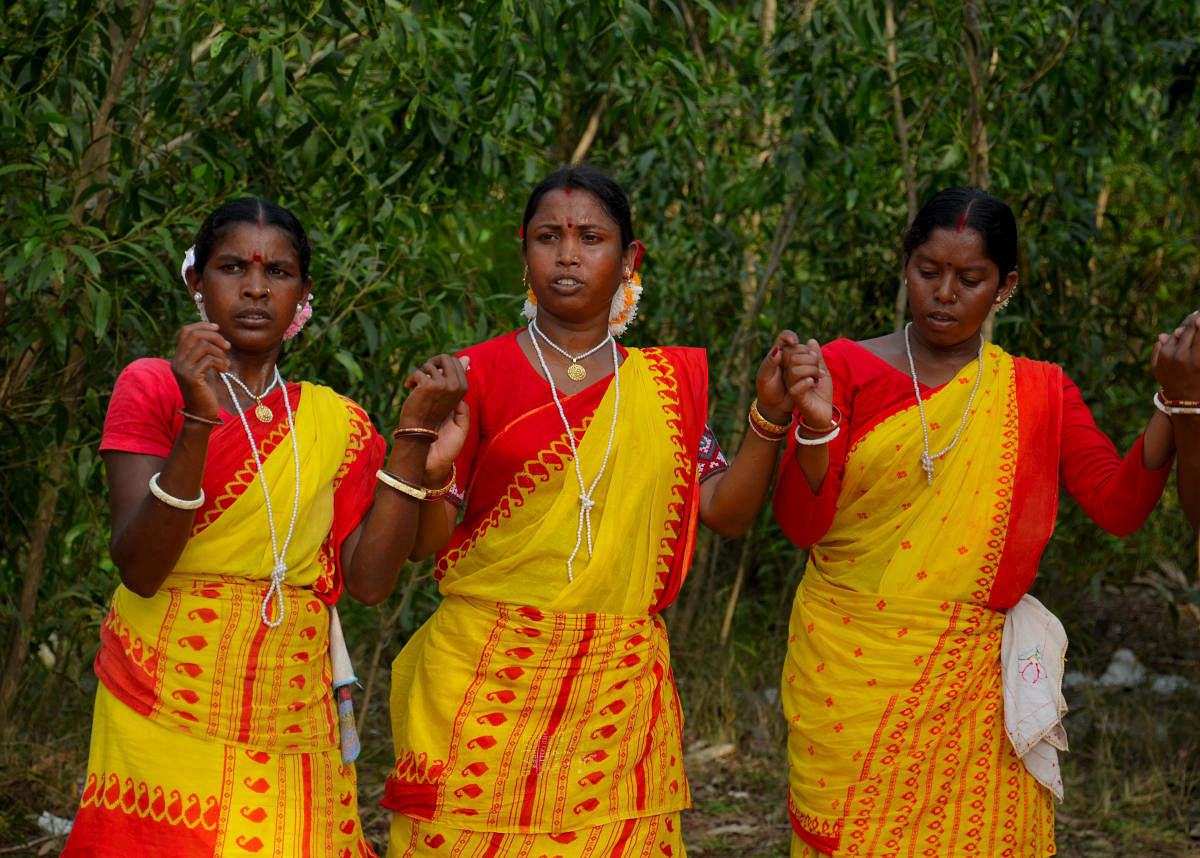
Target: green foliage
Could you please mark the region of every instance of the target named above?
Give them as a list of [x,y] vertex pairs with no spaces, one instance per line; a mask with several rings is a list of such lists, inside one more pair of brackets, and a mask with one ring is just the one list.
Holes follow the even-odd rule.
[[[206,3],[12,3],[0,34],[0,169],[5,211],[0,224],[0,452],[7,537],[0,555],[0,610],[9,625],[25,689],[85,682],[96,626],[115,578],[106,554],[107,518],[98,449],[107,395],[120,368],[139,355],[167,355],[193,308],[176,272],[202,216],[222,201],[246,193],[272,198],[296,211],[314,239],[315,318],[282,362],[284,374],[329,384],[363,403],[381,429],[389,426],[402,398],[400,379],[423,358],[507,331],[518,322],[521,270],[516,236],[526,192],[552,166],[581,154],[610,170],[630,189],[638,232],[648,246],[645,306],[629,342],[701,345],[710,348],[714,423],[727,444],[740,433],[752,366],[780,326],[825,339],[890,331],[910,173],[922,198],[948,183],[964,183],[980,150],[969,120],[973,98],[982,108],[990,189],[1013,202],[1022,232],[1021,290],[995,334],[1009,350],[1063,363],[1119,446],[1133,440],[1149,413],[1151,337],[1190,311],[1200,258],[1196,74],[1200,63],[1200,5],[1182,0],[1119,3],[995,2],[980,10],[984,78],[971,82],[964,3],[897,4],[891,61],[887,3],[712,3],[707,0],[491,0],[475,3],[284,2],[271,9],[213,0]],[[755,531],[732,633],[755,686],[773,685],[798,558],[764,513]],[[1165,511],[1132,542],[1096,539],[1094,526],[1068,511],[1042,573],[1059,589],[1084,588],[1093,576],[1124,578],[1163,556],[1191,569],[1190,541],[1172,500]],[[716,632],[742,547],[716,542],[714,572],[684,594],[694,644]],[[72,654],[53,676],[24,656],[53,633]],[[360,608],[347,625],[369,637],[375,616]],[[399,612],[399,638],[411,632],[422,611]],[[899,152],[897,98],[908,137],[907,159]],[[32,603],[20,593],[30,574],[38,575]]]

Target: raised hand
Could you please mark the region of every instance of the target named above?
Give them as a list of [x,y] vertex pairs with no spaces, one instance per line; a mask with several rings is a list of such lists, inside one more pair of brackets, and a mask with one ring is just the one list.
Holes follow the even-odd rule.
[[185,410],[199,417],[216,420],[219,415],[219,402],[215,393],[216,387],[211,382],[216,373],[228,371],[231,365],[227,354],[232,345],[221,335],[217,324],[210,322],[199,322],[183,327],[178,337],[175,352],[171,360],[171,368],[183,397]]
[[1181,400],[1200,401],[1200,310],[1187,316],[1171,334],[1160,334],[1151,359],[1151,369],[1167,400]]
[[759,412],[767,419],[775,423],[788,424],[795,406],[786,383],[783,367],[786,350],[799,345],[799,339],[795,333],[789,330],[783,330],[777,336],[771,350],[761,363],[756,376],[756,392]]
[[451,416],[467,390],[466,368],[469,359],[457,359],[447,354],[440,354],[428,360],[405,380],[404,385],[410,392],[402,407],[398,425],[403,428],[416,427],[439,429],[447,418]]
[[821,428],[830,426],[833,421],[833,386],[831,374],[825,364],[818,341],[811,338],[806,342],[784,347],[782,364],[784,380],[789,395],[805,424],[811,427]]

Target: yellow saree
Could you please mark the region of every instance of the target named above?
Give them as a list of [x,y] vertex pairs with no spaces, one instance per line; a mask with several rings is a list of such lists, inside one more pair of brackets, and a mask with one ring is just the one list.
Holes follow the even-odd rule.
[[[1019,452],[1031,438],[1050,437],[1057,452],[1056,413],[1044,395],[1040,408],[1018,409],[1017,373],[1013,358],[989,344],[984,351],[981,381],[970,421],[953,453],[939,461],[931,486],[920,468],[913,441],[922,435],[916,404],[896,410],[850,439],[833,523],[814,547],[794,602],[783,678],[784,706],[789,728],[790,812],[795,833],[792,855],[921,856],[1028,856],[1054,853],[1052,797],[1025,769],[1005,736],[1000,679],[1001,635],[1005,613],[988,605],[1007,548],[1022,522],[1013,517]],[[950,438],[968,403],[978,365],[972,361],[953,381],[929,394],[924,406],[935,446]],[[1049,535],[1044,508],[1026,526]],[[1049,490],[1050,523],[1057,473],[1051,459]]]
[[[287,550],[283,624],[271,629],[260,616],[273,564],[262,489],[241,424],[232,414],[214,436],[203,485],[209,501],[198,511],[188,545],[162,587],[148,599],[119,586],[104,622],[96,669],[100,678],[87,777],[80,810],[64,856],[127,856],[141,851],[180,856],[358,856],[372,854],[359,826],[354,769],[341,762],[331,688],[328,605],[341,590],[336,551],[369,505],[382,444],[362,410],[327,389],[306,384],[290,388],[301,466],[298,525]],[[265,427],[255,426],[263,471],[272,490],[277,530],[286,533],[295,483],[292,449],[281,400],[269,402],[280,419]]]
[[[565,431],[541,378],[505,377],[502,364],[472,354],[472,372],[491,365],[520,403],[520,415],[480,442],[479,452],[459,464],[471,477],[466,515],[437,565],[444,601],[394,661],[392,687],[393,734],[397,759],[383,804],[395,810],[388,855],[614,854],[682,854],[677,812],[690,804],[682,763],[680,707],[672,679],[666,631],[657,612],[674,597],[690,559],[696,512],[696,448],[704,424],[706,373],[703,355],[692,350],[630,350],[620,372],[619,418],[607,469],[594,495],[592,556],[581,548],[569,582],[566,562],[575,543],[579,517],[578,487]],[[612,384],[601,382],[563,402],[576,438],[583,475],[590,481],[605,456],[615,399]],[[488,379],[475,376],[472,409],[486,424]],[[508,348],[504,337],[476,349]]]

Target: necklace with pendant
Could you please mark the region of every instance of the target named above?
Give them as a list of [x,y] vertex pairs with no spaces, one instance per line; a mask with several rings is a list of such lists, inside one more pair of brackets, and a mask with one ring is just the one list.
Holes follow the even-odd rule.
[[[263,489],[270,536],[273,565],[270,577],[271,584],[264,597],[260,607],[260,615],[264,624],[273,628],[282,624],[285,614],[285,603],[282,589],[288,570],[285,557],[293,535],[298,513],[301,474],[297,440],[293,415],[286,388],[283,386],[283,397],[289,432],[292,441],[295,483],[293,506],[288,530],[281,549],[278,543],[270,491],[256,444],[244,411],[238,403],[229,382],[230,377],[245,389],[244,385],[233,374],[221,373],[249,442],[254,463]],[[276,367],[274,380],[263,396],[277,385],[282,386],[282,380]],[[273,621],[270,616],[270,607],[273,595],[278,605],[278,613]],[[266,422],[258,412],[255,417]]]
[[[592,496],[606,469],[612,451],[620,404],[619,355],[615,341],[610,334],[600,345],[612,342],[614,400],[612,421],[604,458],[596,475],[589,488],[585,485],[574,435],[540,347],[536,337],[531,337],[533,346],[550,387],[552,398],[564,427],[571,451],[580,492],[579,496],[580,508],[576,543],[567,561],[568,582],[573,582],[573,562],[578,553],[586,530],[588,554],[591,558],[593,545],[591,519],[591,512],[597,503]],[[531,320],[530,328],[535,329],[535,322]]]
[[583,381],[586,377],[586,370],[579,362],[598,351],[613,339],[610,333],[594,347],[575,357],[554,342],[537,327],[536,319],[530,321],[529,328],[531,332],[542,338],[545,342],[571,362],[566,372],[570,380],[578,382]]
[[254,415],[261,423],[269,423],[275,418],[272,410],[261,401],[278,385],[282,384],[282,380],[276,366],[274,378],[260,394],[255,394],[248,387],[235,373],[221,373],[222,377],[235,383],[251,398],[255,401]]
[[963,413],[962,419],[953,440],[939,452],[931,454],[929,433],[909,339],[910,321],[904,329],[906,351],[915,394],[917,399],[924,441],[924,450],[920,458],[921,466],[926,473],[928,485],[932,485],[934,469],[934,461],[947,455],[958,442],[970,415],[973,401],[979,386],[982,374],[982,358],[984,339],[981,332],[977,357],[978,365],[976,380]]

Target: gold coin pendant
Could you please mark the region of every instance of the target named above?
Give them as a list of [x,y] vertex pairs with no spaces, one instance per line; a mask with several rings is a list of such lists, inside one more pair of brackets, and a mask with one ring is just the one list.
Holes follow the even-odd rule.
[[269,407],[259,402],[254,410],[255,417],[262,423],[270,423],[273,419],[273,413]]
[[574,362],[567,368],[567,374],[570,379],[577,382],[582,381],[586,376],[586,370],[578,362]]

